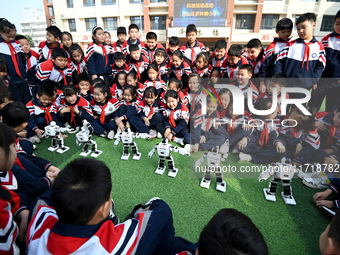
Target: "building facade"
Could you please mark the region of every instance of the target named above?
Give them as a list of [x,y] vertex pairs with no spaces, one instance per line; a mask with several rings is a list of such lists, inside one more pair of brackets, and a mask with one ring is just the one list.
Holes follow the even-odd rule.
[[32,39],[34,43],[34,46],[37,47],[40,42],[46,40],[46,28],[47,26],[44,11],[36,8],[24,8],[23,13],[24,21],[20,22],[21,27],[23,36],[24,35],[29,35]]
[[[69,31],[73,34],[74,42],[81,44],[85,47],[92,42],[91,31],[94,26],[100,26],[111,33],[112,41],[117,40],[116,33],[117,27],[122,26],[128,27],[132,23],[139,24],[142,40],[146,41],[145,36],[147,32],[152,31],[157,32],[159,43],[166,44],[170,36],[178,36],[182,44],[185,43],[185,21],[194,21],[198,29],[198,39],[212,49],[216,41],[220,39],[226,39],[229,45],[233,43],[245,44],[252,38],[259,38],[264,45],[268,45],[276,35],[275,26],[278,20],[286,17],[292,19],[294,23],[300,14],[307,12],[314,12],[317,16],[317,23],[315,31],[315,35],[319,40],[333,30],[334,16],[340,8],[340,0],[319,0],[315,1],[285,0],[191,0],[184,1],[180,0],[60,0],[52,2],[52,0],[44,0],[47,23],[54,22],[63,31]],[[220,15],[219,10],[226,22],[216,23],[217,15]],[[297,37],[296,29],[293,29],[293,37]],[[179,19],[179,13],[185,15]],[[204,10],[211,7],[211,11]],[[192,19],[194,15],[197,19]]]

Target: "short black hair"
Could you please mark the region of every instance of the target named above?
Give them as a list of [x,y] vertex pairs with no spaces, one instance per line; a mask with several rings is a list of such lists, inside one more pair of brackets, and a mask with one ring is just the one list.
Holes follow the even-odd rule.
[[209,56],[207,52],[200,52],[198,55],[197,53],[196,60],[200,58],[202,58],[204,62],[208,63],[209,61]]
[[146,88],[144,92],[144,98],[148,98],[150,96],[148,95],[152,95],[157,96],[158,95],[157,92],[156,88],[154,86],[150,86]]
[[1,104],[5,103],[6,99],[9,100],[11,100],[12,99],[11,92],[9,88],[1,77],[0,78],[0,104]]
[[271,82],[275,83],[280,85],[280,87],[287,87],[288,83],[288,78],[286,74],[284,73],[278,73],[274,75],[270,78]]
[[235,44],[231,45],[228,51],[228,56],[232,56],[241,57],[243,53],[243,46],[242,46],[238,44]]
[[186,29],[186,35],[191,32],[195,32],[197,35],[197,29],[195,24],[189,24]]
[[339,19],[340,17],[340,9],[336,14],[334,18],[334,23],[338,17]]
[[172,56],[176,56],[181,59],[183,59],[183,57],[184,57],[182,52],[179,50],[177,50],[173,52]]
[[248,42],[246,46],[248,49],[251,48],[262,48],[262,45],[260,40],[256,38],[254,38],[249,41]]
[[23,35],[18,34],[15,36],[15,40],[20,41],[18,40],[26,39],[27,41],[27,38]]
[[336,214],[333,218],[330,224],[328,233],[328,237],[329,237],[335,240],[338,246],[340,246],[340,227],[339,229],[340,223],[340,214],[338,209],[336,213]]
[[135,70],[133,68],[127,75],[127,77],[130,76],[135,80],[137,79],[137,74]]
[[152,32],[148,32],[146,35],[146,39],[153,39],[157,41],[157,34],[151,31]]
[[167,57],[167,53],[165,49],[163,48],[157,48],[155,51],[154,56],[160,55],[164,57],[165,60]]
[[152,63],[148,65],[147,71],[149,71],[151,69],[155,70],[155,72],[156,70],[158,74],[159,70],[158,65],[154,62],[152,62]]
[[66,85],[65,87],[64,85],[63,92],[63,93],[65,97],[68,96],[76,95],[78,93],[77,88],[73,85]]
[[107,93],[107,99],[111,99],[112,97],[112,95],[109,87],[103,80],[102,82],[96,83],[93,88],[94,89],[98,89],[102,92],[101,93],[105,94],[103,93]]
[[46,31],[50,33],[56,38],[57,38],[61,39],[61,35],[62,33],[60,29],[56,26],[50,26],[46,28]]
[[241,64],[243,65],[239,66],[239,70],[242,70],[243,69],[248,71],[248,73],[252,74],[253,70],[253,67],[249,64]]
[[200,255],[221,254],[241,254],[264,255],[268,255],[268,248],[262,235],[259,230],[254,224],[249,217],[234,209],[226,208],[221,210],[216,214],[213,217],[201,232],[198,244],[198,251]]
[[106,33],[110,35],[111,38],[111,34],[107,31],[104,31],[104,35]]
[[68,58],[67,52],[62,48],[57,47],[53,49],[52,52],[51,57],[54,59],[59,58],[57,57]]
[[137,29],[139,32],[139,28],[138,25],[134,24],[130,24],[128,28],[129,32],[131,29]]
[[15,25],[8,21],[8,20],[4,20],[0,22],[0,33],[8,33],[12,30],[16,30],[16,29]]
[[293,28],[293,23],[291,19],[287,18],[282,18],[284,19],[280,19],[276,25],[276,28],[278,31],[287,29],[292,30]]
[[123,69],[121,72],[120,70],[117,74],[117,80],[120,75],[124,75],[126,78],[127,74]]
[[90,221],[101,206],[110,199],[111,189],[112,189],[111,174],[109,168],[102,162],[94,159],[84,158],[82,159],[76,159],[70,162],[57,176],[52,186],[52,202],[60,221],[64,223],[79,225],[85,225]]
[[63,31],[61,34],[60,40],[64,35],[65,35],[69,36],[73,42],[73,38],[71,33],[67,31]]
[[180,45],[180,39],[176,36],[171,36],[169,39],[169,45]]
[[29,111],[28,110],[24,104],[19,102],[12,102],[3,107],[2,112],[2,121],[7,125],[13,128],[17,127],[26,122],[28,122],[30,115]]
[[37,93],[40,98],[42,95],[46,95],[47,97],[52,98],[54,96],[55,86],[53,82],[48,82],[50,83],[45,83],[40,86],[39,87]]
[[129,47],[129,51],[131,52],[135,51],[140,50],[139,46],[136,44],[131,44]]
[[125,90],[130,91],[131,94],[134,98],[137,94],[137,90],[135,86],[127,85],[125,85],[124,90],[125,92]]
[[0,72],[6,72],[7,74],[8,69],[6,60],[2,57],[0,57]]
[[312,13],[308,12],[306,13],[305,13],[300,16],[299,17],[296,21],[296,26],[301,23],[306,22],[304,21],[308,21],[312,23],[316,22],[316,17],[315,13]]
[[[8,157],[10,150],[10,146],[11,144],[15,143],[15,138],[16,134],[13,128],[10,127],[4,123],[0,122],[0,147],[4,149],[5,153],[4,157]],[[9,170],[11,169],[6,169]]]
[[73,81],[73,82],[74,85],[78,85],[81,81],[88,81],[91,85],[92,79],[91,75],[87,74],[89,73],[84,72],[82,73],[78,73],[80,74],[76,75]]
[[121,34],[125,34],[126,35],[127,34],[126,29],[125,27],[121,26],[117,28],[117,36]]
[[167,102],[167,99],[170,97],[177,99],[179,99],[179,97],[178,92],[177,92],[174,90],[167,90],[164,97]]
[[226,49],[227,47],[227,45],[226,40],[221,40],[223,39],[219,40],[215,43],[215,49]]
[[79,51],[82,55],[84,58],[84,52],[80,45],[78,44],[73,44],[69,47],[68,51],[70,52],[71,56],[72,59],[72,53],[76,51]]
[[120,59],[125,60],[125,57],[123,53],[121,52],[115,52],[114,55],[114,60],[122,60]]
[[179,90],[182,90],[183,86],[183,85],[182,81],[177,78],[172,78],[171,80],[170,78],[169,84],[172,83],[176,84],[176,88]]

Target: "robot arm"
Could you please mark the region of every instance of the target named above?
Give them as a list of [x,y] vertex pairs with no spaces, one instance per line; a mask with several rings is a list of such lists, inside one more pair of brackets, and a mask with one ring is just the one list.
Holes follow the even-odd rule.
[[201,165],[207,157],[208,153],[204,153],[202,157],[197,160],[194,165],[194,169],[195,168]]
[[271,174],[272,176],[274,172],[274,168],[273,165],[271,165],[267,168],[269,169],[267,169],[260,174],[259,178],[259,182],[261,182],[268,179],[270,176],[271,178]]
[[138,133],[138,132],[134,134],[133,135],[134,138],[149,139],[150,137],[151,136],[147,133]]
[[158,145],[157,143],[149,153],[148,156],[150,159],[154,154],[156,152]]
[[121,140],[121,136],[118,136],[115,142],[114,143],[114,147],[117,147]]
[[170,149],[171,150],[175,152],[177,152],[181,154],[182,155],[184,155],[188,157],[190,156],[190,153],[187,149],[176,146],[174,147],[175,146],[171,146]]

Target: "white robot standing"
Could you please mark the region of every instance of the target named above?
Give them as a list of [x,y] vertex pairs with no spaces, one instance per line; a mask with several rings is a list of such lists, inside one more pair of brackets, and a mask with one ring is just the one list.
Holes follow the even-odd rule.
[[133,156],[133,160],[139,160],[141,156],[141,154],[138,150],[137,144],[132,140],[135,138],[141,138],[146,139],[150,138],[150,134],[135,133],[135,134],[132,132],[130,128],[125,128],[123,132],[118,132],[116,136],[116,140],[114,143],[114,147],[117,147],[121,140],[123,143],[123,155],[121,156],[121,160],[128,160],[128,159],[130,155],[129,148],[131,145]]
[[165,164],[165,160],[167,160],[168,164],[169,171],[168,176],[172,177],[176,177],[178,170],[175,166],[173,159],[173,158],[170,153],[172,151],[180,153],[181,155],[190,156],[190,151],[186,148],[182,148],[175,146],[173,146],[169,144],[167,139],[163,138],[161,143],[157,143],[151,151],[149,152],[148,157],[151,158],[157,150],[157,151],[159,158],[158,167],[155,172],[155,173],[161,175],[163,174],[166,168]]
[[[87,120],[83,120],[83,126],[81,127],[81,131],[76,134],[76,143],[79,147],[83,142],[84,144],[82,151],[79,155],[83,157],[85,157],[91,153],[91,157],[97,158],[102,152],[103,151],[98,150],[97,147],[97,143],[92,138],[93,130],[94,130],[92,126]],[[89,147],[92,146],[91,150],[90,151]]]
[[284,191],[281,194],[284,201],[287,205],[296,205],[296,202],[292,194],[291,180],[294,175],[296,170],[294,166],[292,165],[290,160],[283,157],[280,163],[272,163],[267,170],[261,173],[259,177],[259,182],[266,180],[271,177],[270,183],[268,188],[263,189],[266,200],[276,202],[276,192],[278,183],[282,180],[283,188]]
[[209,189],[211,181],[211,172],[212,170],[216,172],[216,190],[223,192],[226,192],[226,183],[223,179],[223,174],[220,167],[220,162],[225,160],[228,154],[223,154],[220,152],[220,148],[221,147],[217,146],[211,149],[211,151],[204,153],[202,157],[197,160],[194,165],[195,170],[198,167],[207,159],[206,171],[205,172],[204,176],[201,181],[200,186],[203,188]]
[[52,137],[51,144],[51,146],[47,149],[52,152],[56,151],[61,154],[69,150],[70,148],[66,146],[64,146],[64,139],[65,138],[61,137],[60,132],[63,132],[67,130],[65,128],[61,128],[58,126],[57,125],[55,121],[51,121],[49,125],[45,127],[44,137]]

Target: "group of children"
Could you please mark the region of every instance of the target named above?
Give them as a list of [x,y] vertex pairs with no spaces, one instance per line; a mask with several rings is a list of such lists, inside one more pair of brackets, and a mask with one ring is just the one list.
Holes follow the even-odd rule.
[[[188,25],[186,30],[187,42],[180,47],[179,37],[170,37],[168,50],[158,43],[156,32],[147,32],[146,43],[139,40],[139,27],[132,23],[128,29],[128,39],[125,27],[118,27],[117,32],[118,41],[112,44],[110,34],[99,27],[94,27],[92,31],[93,42],[88,47],[85,54],[81,47],[73,42],[70,32],[61,32],[55,25],[47,28],[46,41],[39,44],[39,53],[32,51],[25,36],[16,35],[16,27],[7,20],[0,21],[0,76],[4,82],[0,89],[0,113],[5,123],[16,130],[23,154],[31,155],[29,160],[36,165],[36,172],[32,173],[31,181],[39,181],[44,177],[48,187],[59,171],[47,162],[45,166],[33,156],[31,146],[26,144],[26,139],[37,144],[44,135],[44,128],[54,120],[58,126],[67,126],[74,133],[82,126],[82,120],[87,120],[93,127],[96,135],[110,139],[114,138],[115,133],[126,128],[142,133],[148,133],[152,139],[158,136],[189,147],[192,152],[208,151],[216,147],[223,147],[239,155],[239,161],[251,161],[257,164],[277,162],[284,157],[289,158],[296,167],[314,163],[327,164],[327,168],[338,166],[340,130],[340,91],[337,78],[340,74],[339,66],[340,11],[335,16],[334,31],[319,42],[313,36],[316,20],[315,13],[306,13],[297,18],[296,25],[299,38],[295,40],[290,39],[294,23],[288,18],[281,19],[276,26],[277,37],[265,50],[259,39],[251,39],[245,47],[234,44],[227,49],[226,40],[216,41],[214,52],[207,52],[205,46],[197,40],[197,27],[193,24]],[[285,116],[281,115],[281,90],[285,87],[312,89],[311,99],[308,104],[310,115],[306,115],[298,108],[292,107]],[[338,193],[337,176],[332,176],[333,185],[323,183],[332,190],[314,196],[317,206],[340,207],[339,199],[331,203],[325,199],[331,192]],[[224,88],[222,84],[231,84],[242,91],[246,105],[244,114],[234,114],[234,101],[232,89]],[[266,115],[256,116],[249,111],[249,100],[254,104],[255,109],[270,112]],[[326,95],[326,113],[318,111]],[[300,93],[288,93],[287,98],[301,98]],[[41,189],[32,193],[41,195],[46,187],[40,184]],[[279,103],[273,106],[273,97],[277,97]],[[218,119],[226,121],[221,124],[215,124]],[[318,184],[304,182],[311,187]]]

